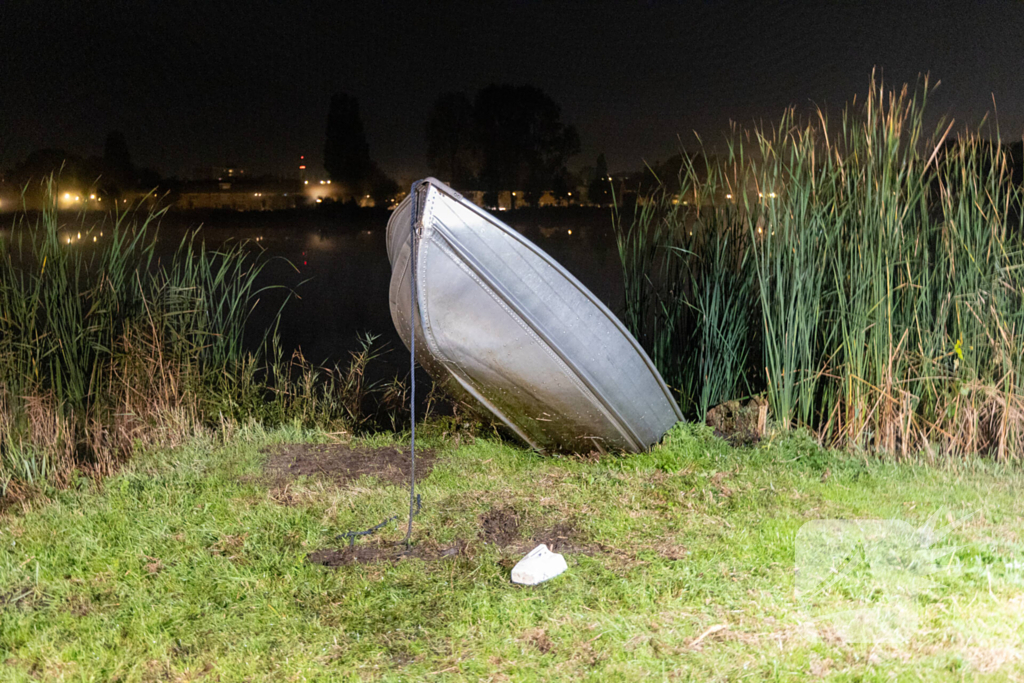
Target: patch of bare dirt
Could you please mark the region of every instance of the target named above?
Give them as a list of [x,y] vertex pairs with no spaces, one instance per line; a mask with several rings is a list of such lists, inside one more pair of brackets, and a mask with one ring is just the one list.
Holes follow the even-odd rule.
[[322,549],[309,554],[306,559],[311,563],[331,567],[337,567],[358,564],[372,564],[384,562],[396,563],[403,560],[414,558],[429,561],[455,558],[466,551],[466,544],[458,540],[454,545],[443,547],[419,544],[408,546],[401,544],[371,545],[359,545],[347,546],[341,549]]
[[91,601],[88,596],[73,596],[67,599],[67,609],[74,617],[85,617],[93,611],[93,606]]
[[17,609],[23,611],[30,611],[44,607],[50,604],[51,600],[49,596],[30,585],[14,586],[6,591],[0,593],[0,612]]
[[541,544],[545,544],[554,552],[566,552],[584,554],[592,554],[596,548],[583,542],[583,535],[571,521],[560,521],[551,526],[537,528],[534,524],[534,532],[524,537],[524,515],[511,506],[492,509],[480,516],[479,538],[483,541],[513,552],[525,552]]
[[[285,444],[271,448],[263,470],[270,478],[280,483],[302,476],[318,477],[340,484],[352,482],[363,476],[371,476],[387,483],[402,487],[409,481],[410,453],[408,448],[388,447],[378,448],[354,447],[344,444]],[[430,449],[416,452],[416,472],[417,480],[425,479],[431,472],[436,459],[436,453]]]
[[531,549],[537,545],[544,543],[554,552],[562,553],[591,554],[596,551],[596,547],[583,542],[583,534],[570,522],[560,522],[551,527],[540,530],[532,535],[526,549]]
[[552,526],[536,529],[530,534],[525,534],[524,514],[512,507],[506,506],[492,509],[481,515],[477,540],[470,542],[459,539],[452,544],[444,547],[429,543],[409,546],[379,542],[352,545],[336,549],[322,549],[307,555],[307,561],[329,567],[338,567],[356,564],[394,563],[405,559],[416,558],[429,562],[461,556],[471,555],[475,544],[480,541],[497,546],[504,556],[500,563],[504,568],[511,568],[520,556],[543,542],[554,552],[591,555],[600,550],[598,545],[586,543],[581,532],[569,521],[559,522]]
[[554,649],[554,644],[546,633],[546,629],[540,628],[533,628],[524,632],[521,639],[534,647],[543,654],[551,653]]
[[502,547],[506,547],[519,540],[521,536],[520,528],[522,520],[521,514],[512,507],[493,508],[480,516],[480,529],[479,536],[486,543],[490,543]]

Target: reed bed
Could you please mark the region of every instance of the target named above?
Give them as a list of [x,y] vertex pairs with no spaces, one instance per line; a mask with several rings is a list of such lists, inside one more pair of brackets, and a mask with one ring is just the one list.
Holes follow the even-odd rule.
[[905,455],[924,452],[931,457],[979,452],[1018,462],[1024,454],[1024,335],[1023,187],[1011,181],[1013,171],[995,126],[956,135],[946,120],[926,132],[924,114],[931,87],[926,78],[915,88],[887,89],[873,77],[866,98],[849,103],[836,119],[823,109],[804,119],[790,109],[772,126],[733,130],[725,155],[686,155],[678,178],[668,179],[629,215],[618,213],[618,243],[624,271],[626,324],[649,352],[689,414],[700,419],[717,402],[763,392],[779,427],[808,426],[827,444]]
[[[217,250],[206,249],[198,231],[186,235],[168,259],[160,260],[154,252],[161,212],[119,212],[98,223],[95,216],[65,216],[52,200],[40,215],[16,215],[6,236],[0,233],[0,502],[31,487],[71,485],[79,475],[104,476],[142,445],[175,445],[197,434],[252,420],[270,424],[297,423],[331,429],[357,429],[372,418],[365,405],[374,388],[365,380],[365,367],[378,353],[369,337],[347,365],[318,368],[297,354],[289,359],[275,342],[276,318],[264,332],[263,342],[246,340],[246,323],[265,290],[258,278],[267,261],[259,250],[243,243]],[[43,181],[45,196],[55,197],[53,177]]]

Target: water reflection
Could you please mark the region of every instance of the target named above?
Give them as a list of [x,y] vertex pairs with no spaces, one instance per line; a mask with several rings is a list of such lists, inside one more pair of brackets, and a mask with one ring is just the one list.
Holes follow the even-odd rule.
[[[384,227],[389,214],[384,212],[361,224],[327,223],[315,212],[285,217],[268,214],[243,220],[231,214],[205,220],[199,234],[208,249],[218,249],[242,242],[269,258],[258,284],[266,286],[251,319],[251,342],[262,337],[269,321],[287,297],[292,297],[283,310],[279,333],[283,349],[287,352],[300,348],[308,360],[323,363],[346,362],[350,352],[358,348],[358,334],[370,332],[393,349],[405,350],[392,324],[388,301],[391,272],[387,254]],[[506,212],[501,217],[563,265],[611,309],[619,312],[623,301],[621,273],[608,211],[547,213],[543,221],[518,212]],[[183,237],[199,222],[187,216],[168,214],[160,224],[155,256],[165,262],[172,257]],[[98,220],[89,228],[83,222],[59,234],[62,242],[72,248],[94,248],[110,237],[109,225]],[[403,354],[394,353],[390,364],[396,372],[406,369]]]

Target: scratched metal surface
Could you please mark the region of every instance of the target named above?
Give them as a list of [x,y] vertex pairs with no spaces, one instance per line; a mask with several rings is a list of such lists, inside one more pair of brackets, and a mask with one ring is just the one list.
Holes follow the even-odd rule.
[[[435,380],[475,398],[535,449],[547,451],[642,450],[656,442],[682,417],[669,391],[651,361],[617,318],[568,272],[518,232],[467,201],[450,188],[432,178],[419,185],[416,223],[417,275],[417,359]],[[389,297],[393,322],[408,348],[413,308],[409,289],[411,196],[395,210],[388,224],[387,242],[392,269]]]

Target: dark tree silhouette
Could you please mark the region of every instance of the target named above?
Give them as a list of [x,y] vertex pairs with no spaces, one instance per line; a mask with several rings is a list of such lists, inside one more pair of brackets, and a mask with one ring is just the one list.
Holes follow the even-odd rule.
[[482,162],[481,180],[492,199],[501,190],[525,190],[528,202],[535,203],[542,191],[549,189],[569,158],[579,152],[579,138],[575,128],[562,122],[560,107],[540,89],[531,86],[491,85],[477,93],[474,105],[474,119],[477,143]]
[[588,188],[588,198],[591,203],[601,205],[606,205],[611,203],[611,181],[608,175],[608,170],[605,155],[602,153],[597,156],[594,177]]
[[60,178],[67,182],[81,183],[86,175],[85,163],[81,158],[62,149],[47,148],[33,151],[16,167],[11,175],[12,181],[20,185],[42,181],[52,174],[54,178]]
[[435,175],[457,187],[465,187],[472,183],[474,176],[474,128],[473,106],[467,96],[460,92],[444,93],[435,101],[427,123],[426,134],[428,147],[427,154],[428,165]]
[[125,136],[119,131],[111,131],[106,137],[104,145],[104,151],[100,168],[100,192],[108,196],[119,197],[125,190],[132,189],[137,183],[137,174],[132,163]]
[[550,184],[551,191],[558,204],[569,203],[572,197],[572,192],[577,184],[577,179],[568,171],[564,169],[557,173]]
[[119,131],[111,131],[106,137],[104,146],[103,163],[109,173],[116,173],[125,176],[130,175],[133,169],[132,163],[126,140],[123,134]]
[[386,206],[395,197],[399,190],[398,183],[382,171],[375,163],[371,163],[371,170],[366,185],[367,192],[373,200],[375,205],[379,207]]
[[8,174],[7,180],[24,192],[24,198],[28,205],[36,205],[45,199],[56,199],[46,195],[47,180],[51,177],[63,188],[82,192],[96,177],[94,170],[87,161],[62,149],[48,148],[33,151]]
[[331,98],[327,121],[323,166],[332,180],[346,185],[353,195],[362,191],[371,174],[372,166],[357,99],[344,93],[337,93]]

